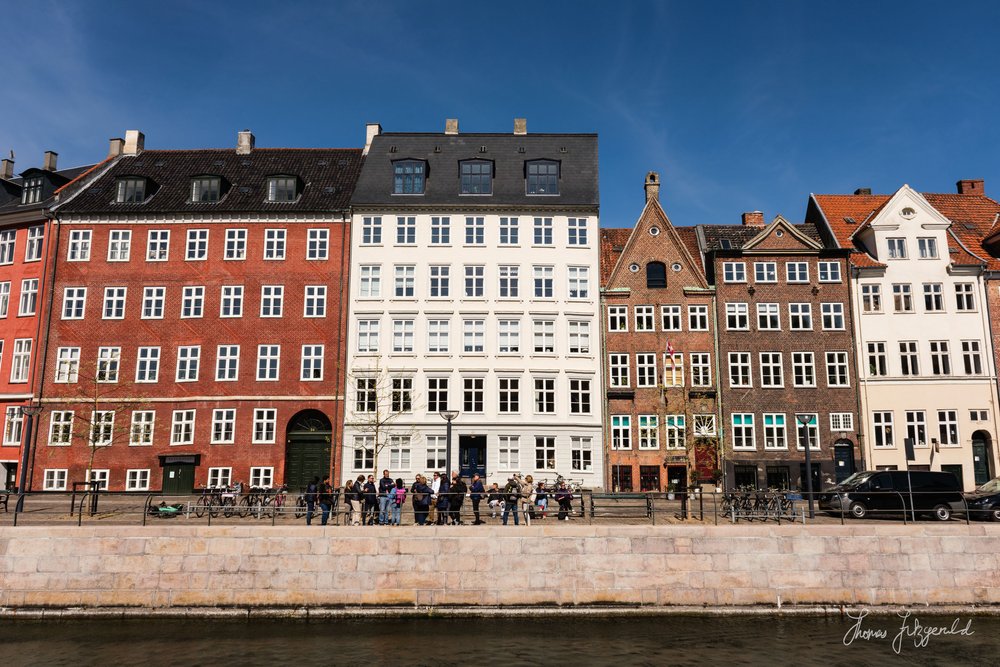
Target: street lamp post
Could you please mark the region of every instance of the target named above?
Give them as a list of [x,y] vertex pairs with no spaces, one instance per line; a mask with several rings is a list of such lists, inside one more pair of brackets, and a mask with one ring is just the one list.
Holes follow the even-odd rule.
[[15,514],[22,512],[23,508],[24,495],[26,487],[27,471],[31,442],[33,418],[41,413],[42,409],[42,405],[29,404],[18,407],[21,415],[27,418],[27,422],[25,426],[18,482],[18,498],[15,509]]
[[446,464],[444,473],[449,483],[451,479],[450,474],[451,459],[452,433],[452,423],[459,415],[459,410],[443,410],[438,414],[447,421],[446,442]]
[[806,478],[806,490],[808,498],[809,519],[814,519],[814,506],[812,477],[811,456],[807,425],[812,421],[813,416],[805,414],[799,414],[797,417],[798,422],[802,425],[803,437],[802,437],[805,454]]

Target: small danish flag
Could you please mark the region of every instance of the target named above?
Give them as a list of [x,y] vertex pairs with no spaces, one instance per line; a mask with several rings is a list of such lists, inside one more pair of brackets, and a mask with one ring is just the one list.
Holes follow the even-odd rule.
[[669,340],[667,342],[666,351],[668,355],[674,355],[676,351],[675,352],[675,348],[672,345]]

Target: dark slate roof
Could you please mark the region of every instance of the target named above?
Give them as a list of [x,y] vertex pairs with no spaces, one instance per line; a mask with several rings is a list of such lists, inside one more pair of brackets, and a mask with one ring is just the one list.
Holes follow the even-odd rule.
[[[89,186],[58,209],[65,214],[143,215],[154,213],[191,214],[252,213],[312,213],[347,210],[363,159],[361,149],[317,149],[255,148],[249,155],[237,155],[234,149],[167,150],[145,150],[134,156],[123,156]],[[127,176],[140,176],[151,180],[153,193],[141,204],[115,203],[116,179]],[[195,203],[190,201],[190,178],[201,175],[219,175],[224,183],[224,196],[216,203]],[[267,178],[273,175],[291,175],[300,178],[301,195],[294,202],[267,202]]]
[[[596,134],[467,134],[449,135],[433,133],[384,133],[374,137],[351,203],[355,206],[414,206],[425,207],[448,206],[521,206],[535,208],[597,207],[599,203],[598,174],[598,142]],[[525,162],[536,159],[552,159],[560,162],[560,194],[556,196],[525,195]],[[459,162],[467,159],[486,159],[494,162],[493,195],[459,195]],[[424,195],[393,195],[393,161],[408,158],[424,160],[428,163]]]
[[[710,252],[716,250],[739,250],[748,242],[760,234],[765,227],[761,226],[739,225],[700,225],[706,244],[705,252]],[[815,225],[809,223],[791,225],[807,236],[821,243],[822,239]],[[724,239],[729,241],[729,248],[725,248]]]
[[22,174],[32,177],[40,175],[47,180],[42,192],[48,196],[40,202],[24,205],[20,204],[22,187],[24,182],[24,176],[8,180],[2,180],[3,193],[0,197],[0,215],[7,213],[43,209],[52,204],[52,200],[56,190],[68,184],[91,169],[94,165],[83,166],[49,172],[41,169],[33,168],[26,169]]

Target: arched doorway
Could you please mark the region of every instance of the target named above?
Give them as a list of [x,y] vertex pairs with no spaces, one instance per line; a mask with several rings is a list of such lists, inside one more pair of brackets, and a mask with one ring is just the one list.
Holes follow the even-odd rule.
[[328,416],[317,410],[304,410],[294,415],[288,424],[286,432],[286,452],[284,482],[292,493],[305,487],[314,476],[322,477],[330,471],[332,426]]
[[855,473],[856,469],[854,454],[854,446],[852,441],[845,439],[840,439],[835,442],[833,451],[836,483],[840,483]]
[[992,478],[992,454],[991,437],[989,433],[985,431],[980,430],[973,433],[972,437],[973,465],[975,484],[977,487],[984,484]]

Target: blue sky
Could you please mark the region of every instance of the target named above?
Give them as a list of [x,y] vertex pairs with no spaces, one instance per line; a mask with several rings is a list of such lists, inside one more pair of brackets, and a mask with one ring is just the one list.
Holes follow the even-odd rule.
[[862,2],[510,2],[506,3],[402,2],[13,2],[5,8],[5,86],[0,101],[0,153],[17,152],[17,170],[39,165],[44,149],[59,151],[61,167],[103,159],[109,138],[134,127],[145,132],[149,149],[234,146],[237,130],[251,127],[260,146],[361,146],[366,121],[379,121],[387,131],[443,131],[445,117],[458,117],[462,131],[511,131],[513,117],[527,117],[529,131],[600,133],[602,225],[631,226],[642,207],[642,180],[649,169],[662,173],[664,206],[675,224],[735,223],[742,211],[758,209],[800,221],[809,192],[849,192],[862,186],[889,193],[905,182],[921,190],[952,192],[959,178],[985,178],[987,193],[1000,196],[1000,40],[1000,3]]

